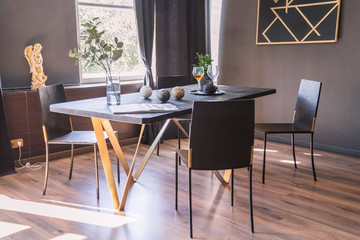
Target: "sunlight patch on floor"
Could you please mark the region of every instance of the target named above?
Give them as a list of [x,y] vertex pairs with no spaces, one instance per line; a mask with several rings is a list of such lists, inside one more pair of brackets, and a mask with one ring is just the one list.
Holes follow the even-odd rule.
[[57,237],[50,239],[51,240],[80,240],[87,239],[87,237],[83,235],[68,233],[61,235]]
[[[255,148],[254,147],[254,151],[261,152],[265,151],[263,149]],[[279,151],[277,150],[275,150],[267,149],[266,152],[274,152],[275,153]]]
[[[304,153],[304,155],[312,156],[311,155],[311,153]],[[317,156],[323,156],[320,154],[315,154],[315,153],[312,155]]]
[[30,226],[23,225],[11,223],[5,222],[0,221],[0,238],[2,238],[13,234],[30,228]]
[[[292,160],[281,160],[279,161],[283,163],[294,164],[294,161]],[[301,164],[301,161],[296,161],[297,164]]]
[[96,212],[74,208],[54,205],[21,200],[12,199],[6,196],[7,195],[0,194],[0,202],[1,200],[0,209],[3,210],[14,211],[24,213],[32,214],[45,217],[48,217],[77,222],[111,228],[115,228],[131,222],[135,221],[135,218],[104,213]]

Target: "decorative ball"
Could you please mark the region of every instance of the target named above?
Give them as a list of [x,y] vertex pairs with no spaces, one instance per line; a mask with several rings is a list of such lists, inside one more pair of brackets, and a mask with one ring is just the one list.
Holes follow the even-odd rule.
[[177,100],[179,100],[184,97],[185,93],[184,89],[181,87],[174,87],[171,92],[172,96]]
[[212,81],[208,81],[203,87],[203,91],[207,94],[212,94],[216,92],[217,88],[213,83]]
[[160,101],[164,103],[165,102],[167,102],[170,98],[170,93],[169,91],[165,89],[162,89],[158,91],[157,96]]
[[140,95],[144,97],[144,98],[148,98],[152,95],[152,91],[151,87],[147,86],[142,86],[144,87],[141,87],[140,91]]

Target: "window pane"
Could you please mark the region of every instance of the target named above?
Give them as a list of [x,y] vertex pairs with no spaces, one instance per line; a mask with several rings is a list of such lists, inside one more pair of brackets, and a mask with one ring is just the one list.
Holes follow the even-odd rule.
[[211,3],[211,51],[212,59],[214,60],[214,64],[218,65],[218,57],[220,29],[221,12],[222,6],[222,0],[212,0]]
[[[114,37],[116,37],[125,44],[123,48],[124,52],[121,58],[116,62],[112,64],[112,72],[120,72],[121,75],[143,75],[144,71],[144,67],[139,57],[137,39],[134,11],[133,9],[110,8],[106,8],[82,6],[80,4],[79,9],[80,34],[84,29],[84,27],[80,25],[85,23],[90,19],[98,17],[102,23],[98,27],[99,31],[105,30],[104,38],[108,41],[113,41]],[[104,70],[100,67],[96,65],[91,67],[84,67],[87,65],[83,63],[82,70],[84,77],[91,73],[104,73]],[[84,41],[80,40],[81,47],[84,45]]]
[[133,6],[133,0],[78,0],[79,3],[92,3],[107,4],[122,5],[129,6]]

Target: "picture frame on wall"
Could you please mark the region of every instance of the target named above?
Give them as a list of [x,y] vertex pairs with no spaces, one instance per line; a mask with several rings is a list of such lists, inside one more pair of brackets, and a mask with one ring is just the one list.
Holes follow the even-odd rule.
[[258,0],[257,20],[256,39],[256,45],[289,44],[323,43],[332,43],[337,42],[338,37],[341,0]]

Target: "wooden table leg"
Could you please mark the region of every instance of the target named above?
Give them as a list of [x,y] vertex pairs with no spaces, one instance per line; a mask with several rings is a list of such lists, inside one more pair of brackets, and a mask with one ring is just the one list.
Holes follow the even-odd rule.
[[[102,125],[108,136],[112,146],[120,162],[122,167],[123,167],[125,172],[126,172],[127,176],[129,176],[129,167],[125,159],[125,157],[123,153],[117,138],[111,125],[109,120],[105,119],[101,119]],[[130,174],[131,178],[132,181],[132,174]]]
[[147,163],[155,148],[160,140],[168,125],[171,120],[172,119],[167,119],[163,126],[156,137],[152,144],[145,155],[144,158],[137,169],[133,177],[135,181],[138,179]]
[[214,171],[213,172],[220,182],[224,184],[228,184],[230,182],[231,174],[231,169],[227,169],[229,170],[225,170],[224,175],[223,177],[219,172],[219,171],[216,170]]
[[145,125],[146,124],[142,124],[140,133],[137,145],[133,159],[131,164],[130,169],[126,182],[124,190],[122,196],[120,205],[119,210],[122,211],[124,210],[128,193],[130,185],[132,178],[132,173],[134,168],[136,156],[137,156],[138,151],[141,141],[142,136],[144,131]]
[[177,126],[184,134],[188,139],[189,137],[189,135],[188,134],[181,125],[176,119],[177,118],[173,118],[172,120]]
[[106,141],[104,136],[103,129],[102,120],[98,118],[91,118],[93,126],[97,140],[100,154],[105,173],[108,184],[113,202],[114,208],[117,209],[119,208],[119,201],[116,187],[113,173],[111,164],[108,150]]

